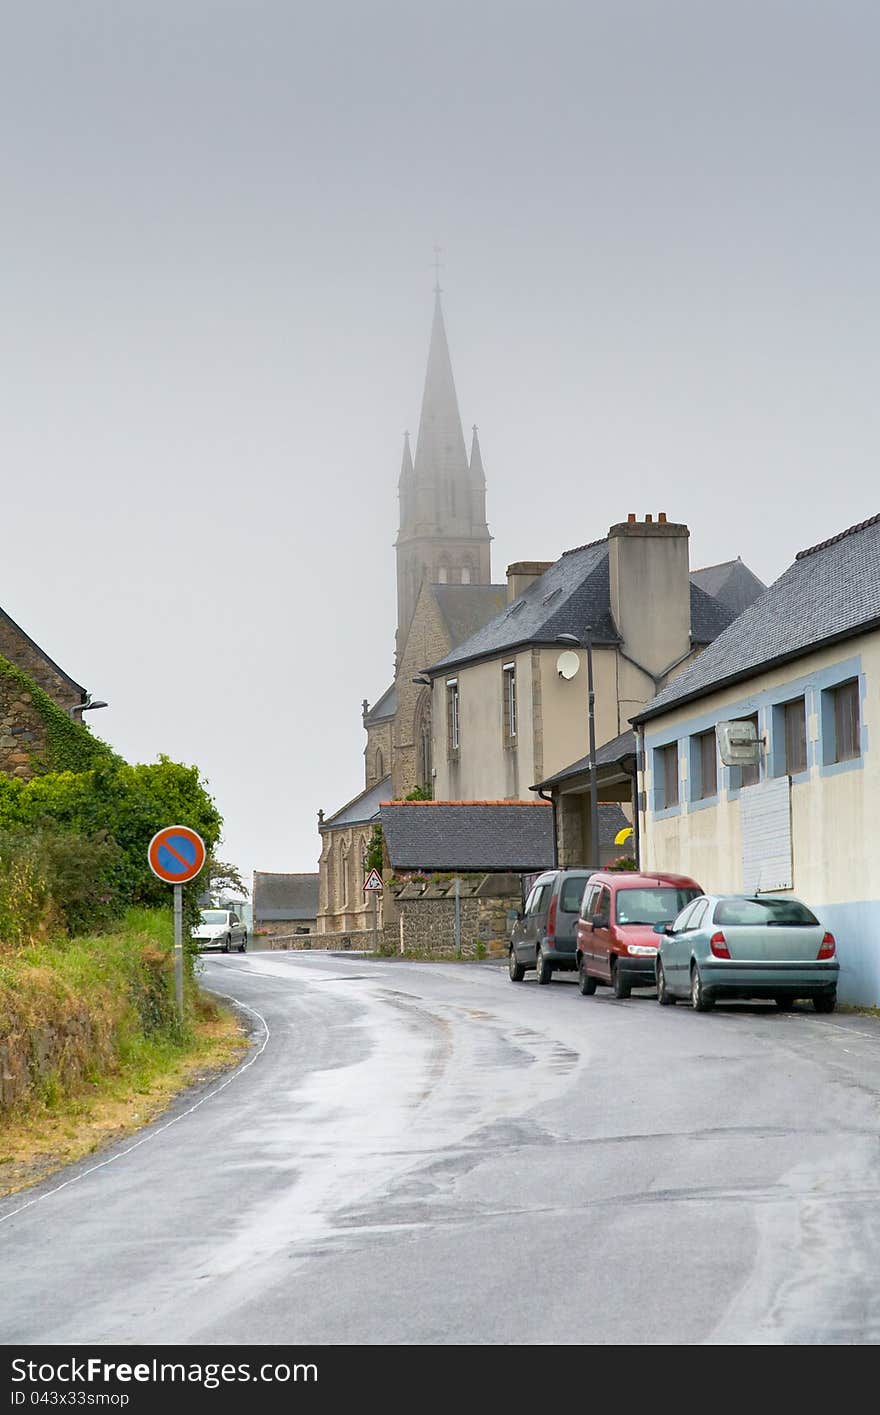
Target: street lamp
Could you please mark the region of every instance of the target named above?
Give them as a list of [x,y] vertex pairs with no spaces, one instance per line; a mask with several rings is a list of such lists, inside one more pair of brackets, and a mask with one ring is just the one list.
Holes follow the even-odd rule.
[[591,626],[587,626],[584,632],[583,640],[572,634],[561,634],[556,636],[556,642],[585,649],[587,662],[590,787],[591,844],[595,859],[592,864],[601,865],[599,833],[599,821],[596,768],[595,721],[594,705],[595,700],[593,674],[592,637]]
[[83,713],[87,711],[102,709],[109,706],[108,702],[101,700],[93,700],[88,693],[85,700],[82,704],[76,704],[66,710],[71,718],[75,718],[77,713]]

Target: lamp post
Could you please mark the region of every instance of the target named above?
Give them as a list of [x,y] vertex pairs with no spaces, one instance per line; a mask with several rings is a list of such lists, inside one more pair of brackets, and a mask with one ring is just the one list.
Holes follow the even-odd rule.
[[600,853],[598,801],[596,771],[595,719],[595,699],[593,673],[592,642],[592,633],[591,626],[587,626],[584,632],[583,640],[572,634],[561,634],[556,636],[556,643],[576,646],[585,649],[587,665],[590,786],[591,845],[596,860],[588,862],[597,866],[601,865]]

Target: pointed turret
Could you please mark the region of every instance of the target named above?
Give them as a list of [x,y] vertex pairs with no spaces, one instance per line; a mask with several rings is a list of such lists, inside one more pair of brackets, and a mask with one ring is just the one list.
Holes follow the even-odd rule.
[[470,459],[470,474],[473,485],[479,488],[485,488],[486,483],[479,442],[477,425],[474,424],[472,430],[472,445]]
[[403,491],[406,486],[412,482],[414,468],[412,455],[410,445],[410,436],[409,431],[405,431],[404,436],[404,445],[399,483],[399,490]]

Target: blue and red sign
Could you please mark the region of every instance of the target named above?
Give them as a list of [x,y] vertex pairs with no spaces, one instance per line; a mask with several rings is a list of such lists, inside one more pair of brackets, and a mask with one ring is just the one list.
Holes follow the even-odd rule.
[[197,876],[205,864],[206,848],[202,839],[194,830],[181,824],[164,828],[155,834],[148,847],[148,859],[151,870],[161,881],[172,884],[186,884]]

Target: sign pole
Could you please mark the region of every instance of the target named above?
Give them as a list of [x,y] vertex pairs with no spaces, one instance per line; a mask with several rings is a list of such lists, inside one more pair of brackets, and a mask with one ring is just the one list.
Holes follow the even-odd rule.
[[182,900],[182,888],[181,884],[174,884],[173,889],[174,931],[174,963],[176,999],[179,1018],[183,1022],[184,1012],[183,979],[183,957]]
[[462,942],[461,937],[461,880],[457,875],[454,882],[454,936],[455,952],[457,957],[461,957]]
[[372,893],[372,922],[373,944],[373,952],[378,953],[377,938],[377,918],[378,910],[377,903],[378,891],[373,890]]

